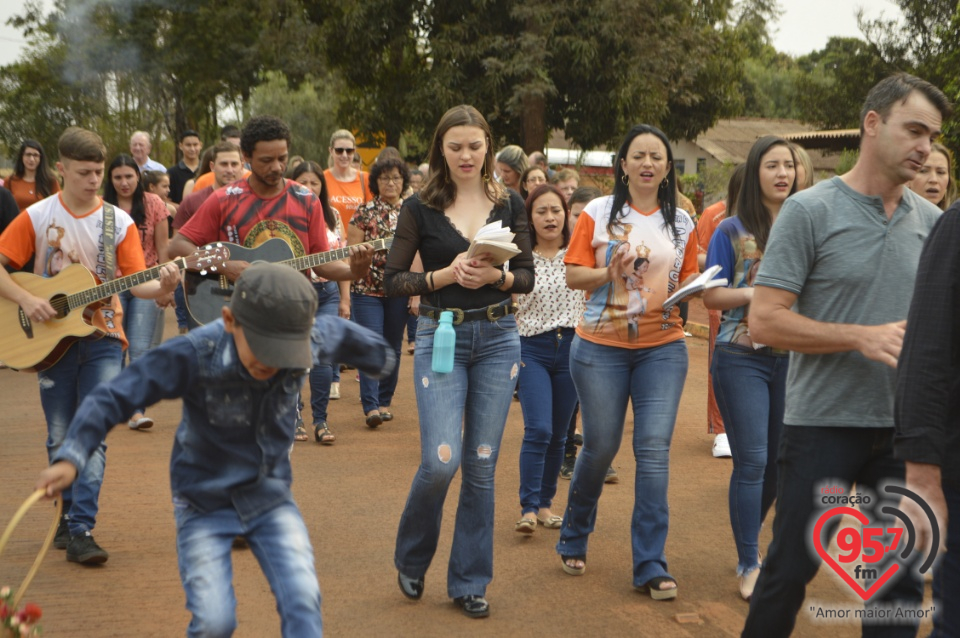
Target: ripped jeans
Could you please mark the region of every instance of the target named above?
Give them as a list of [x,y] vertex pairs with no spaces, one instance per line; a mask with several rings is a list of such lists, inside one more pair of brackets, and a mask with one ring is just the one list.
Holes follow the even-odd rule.
[[447,578],[447,593],[451,599],[468,595],[484,595],[493,573],[494,476],[502,436],[516,381],[520,356],[520,344],[515,318],[510,315],[494,322],[483,320],[465,322],[456,327],[456,343],[454,369],[451,373],[439,374],[432,371],[431,362],[437,321],[421,316],[418,322],[413,374],[420,420],[421,460],[400,523],[396,545],[395,566],[407,577],[419,578],[425,575],[437,549],[444,503],[449,486],[458,469],[462,467],[462,479]]

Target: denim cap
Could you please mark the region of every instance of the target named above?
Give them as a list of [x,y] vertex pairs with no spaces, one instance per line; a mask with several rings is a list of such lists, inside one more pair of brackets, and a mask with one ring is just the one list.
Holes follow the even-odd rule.
[[311,341],[311,332],[318,303],[318,297],[311,283],[302,273],[287,266],[257,261],[246,268],[237,280],[231,299],[230,307],[236,321],[240,326],[251,350],[258,360],[266,366],[278,368],[310,368],[313,364]]

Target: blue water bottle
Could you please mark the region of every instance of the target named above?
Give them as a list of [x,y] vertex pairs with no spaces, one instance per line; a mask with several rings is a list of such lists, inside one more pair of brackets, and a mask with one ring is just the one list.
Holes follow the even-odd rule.
[[453,313],[449,311],[442,311],[439,323],[434,335],[432,357],[432,370],[437,373],[448,373],[453,370],[456,335],[453,325]]

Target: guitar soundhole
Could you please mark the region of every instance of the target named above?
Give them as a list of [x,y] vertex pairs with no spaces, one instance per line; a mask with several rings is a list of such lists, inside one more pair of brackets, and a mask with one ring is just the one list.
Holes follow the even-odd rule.
[[54,296],[50,299],[50,303],[57,312],[57,318],[61,319],[67,316],[70,311],[68,300],[66,294],[59,294]]

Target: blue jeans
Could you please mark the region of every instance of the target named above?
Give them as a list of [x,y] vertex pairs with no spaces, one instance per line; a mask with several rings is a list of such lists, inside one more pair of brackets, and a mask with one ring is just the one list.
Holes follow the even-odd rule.
[[[329,402],[330,386],[333,379],[334,368],[338,364],[321,364],[313,367],[310,372],[311,407],[313,422],[315,424],[327,421],[327,410]],[[340,296],[337,282],[315,282],[314,287],[318,296],[317,317],[325,315],[334,317],[338,316]]]
[[715,395],[725,426],[733,458],[733,467],[729,489],[729,507],[731,524],[738,555],[738,576],[759,568],[758,541],[761,523],[775,499],[777,479],[776,455],[783,424],[786,379],[789,360],[787,355],[760,354],[751,348],[727,344],[717,344],[714,354],[711,371]]
[[[144,355],[153,345],[157,324],[161,315],[162,311],[152,299],[142,299],[135,297],[129,290],[122,292],[118,295],[123,311],[123,329],[128,342],[127,354],[123,358],[123,367]],[[140,406],[137,411],[143,413],[145,406]]]
[[[48,459],[52,459],[65,439],[68,428],[82,400],[100,383],[112,380],[121,371],[122,343],[116,339],[104,337],[98,340],[82,340],[73,344],[55,365],[38,374],[41,402],[47,423],[48,435],[47,443]],[[77,535],[94,529],[98,510],[98,498],[104,474],[106,446],[102,441],[72,486],[62,493],[64,513],[68,514],[70,535]]]
[[175,307],[175,311],[178,327],[181,329],[190,327],[188,320],[188,311],[185,302],[185,297],[182,284],[178,284],[174,294]]
[[390,347],[394,349],[397,357],[398,364],[392,374],[386,378],[378,381],[360,373],[360,396],[364,413],[373,411],[380,407],[389,407],[398,383],[401,351],[403,340],[403,333],[408,313],[408,297],[378,297],[367,295],[351,294],[351,316],[358,324],[382,335]]
[[667,497],[670,445],[688,365],[687,349],[684,340],[646,349],[630,349],[597,344],[576,336],[571,347],[570,368],[580,402],[584,443],[576,463],[557,552],[564,556],[586,556],[588,539],[595,526],[597,507],[607,472],[621,444],[628,400],[632,402],[634,413],[633,450],[636,464],[635,497],[631,526],[633,562],[633,584],[640,587],[655,577],[669,576],[664,550],[669,520]]
[[511,315],[494,322],[483,320],[465,322],[456,327],[455,369],[448,374],[433,373],[431,364],[436,321],[423,316],[419,317],[414,360],[414,381],[420,421],[421,459],[399,526],[394,563],[400,572],[411,578],[424,577],[437,549],[444,503],[449,486],[458,469],[462,467],[462,480],[448,571],[447,590],[451,598],[484,594],[493,574],[494,478],[502,436],[512,399],[520,353],[520,345],[515,318]]
[[415,344],[417,323],[418,317],[414,315],[408,314],[406,322],[406,326],[407,342],[410,344]]
[[941,557],[934,570],[933,593],[933,603],[937,608],[937,613],[934,617],[934,629],[929,638],[948,638],[960,635],[960,490],[943,483],[943,490],[947,506],[948,521],[947,530],[940,530],[946,537],[947,552]]
[[[893,428],[806,426],[785,425],[783,429],[778,456],[778,488],[772,540],[750,603],[750,609],[742,636],[787,636],[792,632],[797,614],[804,602],[806,585],[814,578],[822,560],[808,549],[813,520],[822,511],[819,490],[825,485],[841,485],[846,489],[855,482],[859,493],[864,487],[876,493],[880,482],[889,479],[903,481],[904,463],[893,458]],[[914,569],[909,569],[864,606],[868,609],[877,604],[920,605],[924,586]],[[863,637],[915,637],[918,622],[909,618],[899,625],[872,625],[865,619],[862,628]],[[836,531],[836,524],[824,533],[831,538]]]
[[231,551],[234,538],[239,535],[245,537],[271,587],[281,619],[282,636],[290,638],[322,637],[321,598],[310,540],[299,510],[292,502],[285,502],[248,521],[243,521],[232,507],[203,514],[174,496],[177,537],[178,566],[187,601],[186,606],[193,616],[186,632],[189,637],[210,637],[231,636],[236,628],[236,600],[233,589]]
[[519,396],[524,418],[524,436],[520,454],[520,487],[519,492],[522,514],[550,507],[556,493],[558,476],[563,459],[567,430],[578,398],[569,369],[570,348],[575,332],[572,327],[559,330],[553,330],[530,337],[521,337],[521,364],[519,376]]

